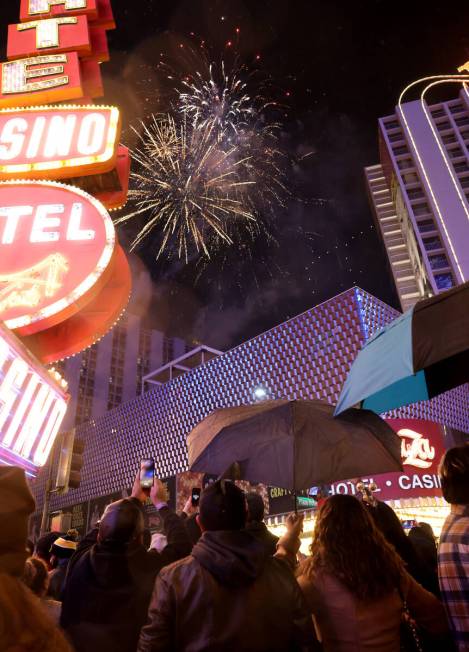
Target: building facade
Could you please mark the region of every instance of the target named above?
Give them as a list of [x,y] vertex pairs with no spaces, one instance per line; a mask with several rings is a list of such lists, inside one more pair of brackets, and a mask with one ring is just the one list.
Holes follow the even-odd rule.
[[365,169],[369,192],[375,218],[385,246],[402,308],[406,310],[422,297],[437,293],[469,280],[469,92],[463,86],[458,98],[428,106],[423,98],[397,106],[395,113],[379,120],[379,141],[380,163]]
[[147,328],[144,319],[128,311],[109,333],[98,342],[86,350],[53,366],[59,371],[68,382],[71,399],[67,413],[61,430],[66,430],[97,418],[121,404],[130,401],[143,392],[143,377],[153,369],[163,366],[186,352],[187,346],[185,341],[179,338],[169,338],[159,331]]
[[[157,475],[164,479],[188,471],[186,439],[192,428],[215,409],[254,402],[261,387],[265,397],[295,399],[322,399],[334,404],[337,400],[343,383],[353,361],[364,342],[378,330],[399,315],[397,311],[359,288],[355,287],[203,364],[192,369],[79,427],[76,434],[86,442],[85,457],[81,486],[65,495],[52,497],[51,510],[71,509],[80,504],[80,514],[96,497],[119,496],[118,492],[131,487],[141,459],[155,458]],[[435,399],[394,411],[388,415],[393,418],[415,418],[438,422],[469,433],[469,387],[464,386]],[[34,489],[40,511],[48,469],[44,468],[35,482]]]

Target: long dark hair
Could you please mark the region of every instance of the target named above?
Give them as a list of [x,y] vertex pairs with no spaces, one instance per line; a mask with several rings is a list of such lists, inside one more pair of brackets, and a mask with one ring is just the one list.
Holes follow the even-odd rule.
[[392,508],[384,502],[379,501],[374,505],[366,505],[366,508],[369,512],[377,528],[383,535],[387,542],[393,546],[397,553],[404,562],[409,573],[421,583],[421,572],[419,558],[411,539],[406,534],[398,517]]
[[403,567],[402,561],[377,528],[363,504],[353,496],[337,494],[331,497],[321,506],[316,521],[311,548],[311,555],[300,568],[300,574],[313,575],[316,570],[323,569],[338,578],[358,599],[367,600],[378,598],[398,587]]

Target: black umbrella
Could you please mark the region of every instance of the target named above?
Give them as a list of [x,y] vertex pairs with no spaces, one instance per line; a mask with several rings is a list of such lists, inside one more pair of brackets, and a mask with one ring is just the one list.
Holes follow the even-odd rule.
[[222,475],[234,462],[238,462],[241,479],[280,487],[296,492],[314,486],[362,476],[402,470],[401,461],[401,441],[389,425],[373,412],[366,410],[351,409],[334,418],[333,413],[334,407],[322,401],[275,400],[249,405],[216,410],[193,429],[188,438],[189,470]]

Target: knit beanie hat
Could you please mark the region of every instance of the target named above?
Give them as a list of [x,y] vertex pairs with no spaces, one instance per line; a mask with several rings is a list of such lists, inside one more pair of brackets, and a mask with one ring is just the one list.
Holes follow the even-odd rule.
[[0,467],[0,571],[15,576],[21,576],[24,569],[24,564],[27,557],[26,545],[28,529],[28,518],[35,508],[35,502],[26,481],[24,470],[14,467]]
[[53,543],[51,547],[51,555],[53,555],[60,559],[69,559],[77,549],[77,544],[78,532],[73,529],[72,530],[68,530],[66,534],[57,538]]

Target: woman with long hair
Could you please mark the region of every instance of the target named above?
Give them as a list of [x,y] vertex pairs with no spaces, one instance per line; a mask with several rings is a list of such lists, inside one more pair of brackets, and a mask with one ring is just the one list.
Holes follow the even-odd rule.
[[310,557],[299,567],[298,580],[313,615],[319,638],[323,641],[324,652],[400,652],[400,627],[404,598],[416,622],[432,634],[438,635],[447,633],[447,624],[443,607],[439,601],[416,582],[406,571],[402,560],[376,527],[366,508],[354,496],[336,495],[329,498],[319,510],[314,531]]

